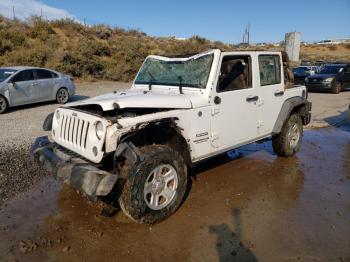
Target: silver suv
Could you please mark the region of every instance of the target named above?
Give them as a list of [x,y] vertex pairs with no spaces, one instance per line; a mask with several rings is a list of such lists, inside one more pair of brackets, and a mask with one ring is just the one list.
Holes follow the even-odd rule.
[[5,112],[10,107],[34,103],[46,101],[51,101],[56,100],[58,103],[63,104],[69,101],[70,97],[75,94],[75,86],[70,76],[59,73],[55,71],[42,68],[28,67],[8,67],[4,68],[0,68],[0,114]]

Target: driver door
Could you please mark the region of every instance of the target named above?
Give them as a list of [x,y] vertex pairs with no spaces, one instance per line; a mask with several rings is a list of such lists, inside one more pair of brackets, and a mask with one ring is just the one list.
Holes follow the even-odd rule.
[[33,71],[31,70],[23,70],[14,75],[10,82],[9,91],[11,103],[13,105],[21,105],[33,102],[35,99],[32,94],[33,88],[35,88],[36,82],[34,79]]
[[235,147],[255,139],[258,135],[259,115],[259,99],[257,91],[252,80],[252,57],[249,55],[230,55],[228,54],[221,57],[221,66],[219,78],[217,86],[216,94],[213,99],[214,103],[212,110],[211,126],[212,134],[211,143],[215,150],[220,150],[224,151],[231,148]]

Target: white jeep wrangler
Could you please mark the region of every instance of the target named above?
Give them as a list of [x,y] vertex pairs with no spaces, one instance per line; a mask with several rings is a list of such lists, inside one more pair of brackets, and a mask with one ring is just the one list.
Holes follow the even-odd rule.
[[273,150],[280,156],[291,156],[299,150],[303,134],[303,125],[309,124],[311,113],[311,104],[307,100],[307,92],[305,86],[294,86],[286,88],[283,59],[281,52],[260,52],[256,51],[222,52],[218,50],[212,50],[189,57],[173,58],[157,56],[147,57],[129,91],[116,92],[77,102],[64,105],[48,116],[44,123],[44,130],[51,130],[52,138],[44,137],[38,138],[32,148],[33,157],[58,178],[78,189],[91,199],[113,199],[129,217],[138,222],[147,223],[155,223],[164,219],[176,211],[184,199],[188,178],[188,169],[198,162],[241,146],[272,137]]

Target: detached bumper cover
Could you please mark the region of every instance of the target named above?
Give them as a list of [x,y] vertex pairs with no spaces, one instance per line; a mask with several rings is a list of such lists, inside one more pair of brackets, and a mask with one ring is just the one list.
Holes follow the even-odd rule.
[[37,138],[31,149],[32,156],[36,162],[37,162],[51,173],[58,180],[60,180],[70,185],[84,194],[88,196],[91,200],[95,200],[99,196],[107,196],[112,190],[117,181],[118,176],[99,169],[90,163],[77,157],[72,156],[66,153],[53,143],[49,141],[48,136]]

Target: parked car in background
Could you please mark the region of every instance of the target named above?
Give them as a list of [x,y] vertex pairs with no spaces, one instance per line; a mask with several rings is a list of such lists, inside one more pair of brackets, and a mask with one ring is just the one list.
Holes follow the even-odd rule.
[[349,87],[350,81],[350,65],[340,64],[328,64],[324,65],[318,73],[308,77],[305,80],[305,85],[309,91],[329,91],[336,94],[340,93],[344,89]]
[[293,68],[294,80],[295,84],[299,84],[304,85],[304,81],[306,77],[316,74],[318,71],[318,67],[316,66],[298,66],[300,67]]
[[5,112],[10,107],[34,103],[46,101],[52,101],[56,100],[58,103],[63,104],[69,101],[70,97],[75,94],[75,86],[71,77],[67,75],[49,69],[30,67],[4,67],[0,69],[0,114]]

